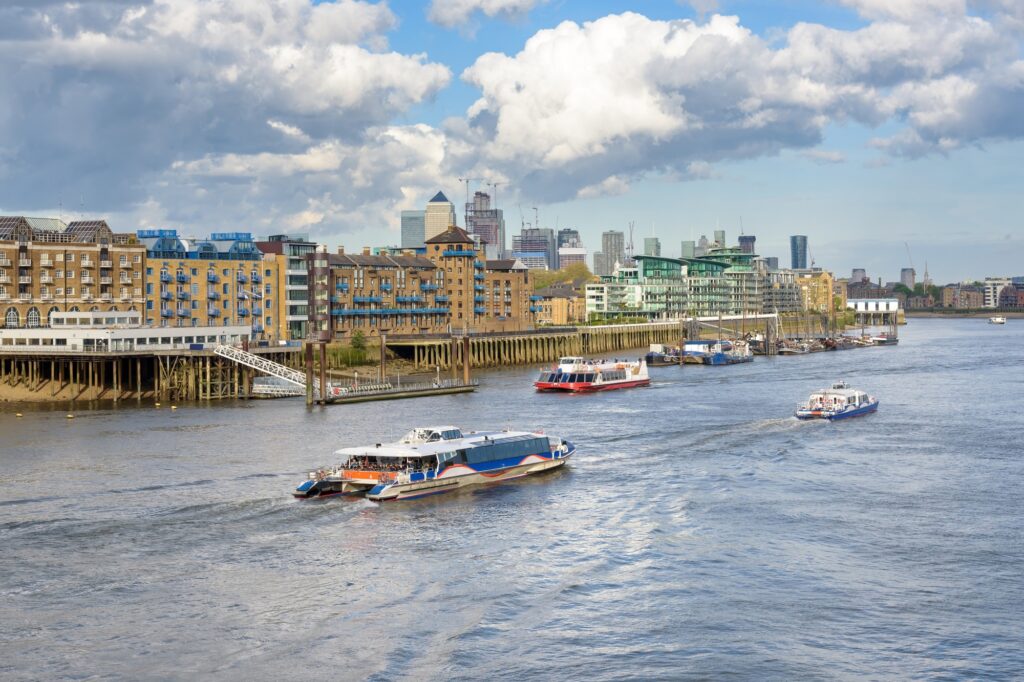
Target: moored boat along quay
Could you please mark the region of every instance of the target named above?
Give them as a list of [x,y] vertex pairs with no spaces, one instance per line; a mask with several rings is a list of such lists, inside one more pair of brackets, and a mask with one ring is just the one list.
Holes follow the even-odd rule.
[[[797,342],[822,345],[835,336],[826,316],[804,315],[797,317],[765,315],[663,321],[633,324],[544,328],[523,332],[381,337],[375,352],[378,356],[371,365],[346,374],[318,353],[309,353],[317,344],[249,345],[241,336],[225,334],[223,329],[204,334],[204,329],[175,331],[147,328],[120,330],[120,336],[76,343],[60,338],[60,329],[17,330],[18,336],[0,342],[0,401],[53,402],[111,400],[203,401],[306,393],[304,379],[285,390],[261,387],[258,378],[276,375],[253,362],[241,362],[216,351],[217,347],[232,347],[281,371],[309,376],[312,361],[313,393],[320,400],[318,381],[331,386],[334,392],[321,398],[338,403],[471,391],[475,388],[468,369],[546,363],[568,355],[594,356],[701,338],[742,337],[762,339],[767,349]],[[144,344],[138,340],[147,334],[153,336]]]

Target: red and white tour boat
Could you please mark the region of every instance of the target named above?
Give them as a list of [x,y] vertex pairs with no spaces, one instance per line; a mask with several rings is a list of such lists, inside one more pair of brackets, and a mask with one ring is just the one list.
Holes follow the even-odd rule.
[[581,357],[563,357],[553,369],[543,370],[534,385],[538,391],[591,392],[650,385],[647,365],[644,360],[635,361],[601,360],[586,361]]

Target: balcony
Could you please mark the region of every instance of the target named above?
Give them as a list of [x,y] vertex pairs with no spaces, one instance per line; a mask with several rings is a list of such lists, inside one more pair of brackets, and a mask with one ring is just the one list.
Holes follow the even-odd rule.
[[336,283],[335,289],[340,292],[349,292],[349,284],[343,282],[341,283]]
[[261,283],[262,281],[262,277],[259,273],[255,272],[254,271],[251,275],[251,281],[255,284]]
[[477,315],[482,315],[486,314],[486,308],[482,307],[475,307],[473,312]]
[[80,267],[85,268],[90,268],[95,267],[95,261],[90,259],[84,258],[80,262]]
[[120,300],[125,301],[129,301],[132,299],[132,295],[130,293],[126,292],[122,292],[120,295]]
[[8,258],[4,257],[0,257],[0,267],[11,267],[12,263]]
[[22,302],[28,302],[32,300],[32,294],[30,293],[19,293],[19,300]]
[[376,296],[357,296],[353,297],[353,303],[382,303],[383,301],[382,297]]
[[191,317],[191,310],[187,308],[177,308],[177,315],[184,318]]
[[102,276],[100,279],[100,283],[103,284],[108,285],[112,284],[112,277],[108,276]]
[[245,290],[241,290],[237,292],[237,298],[240,300],[248,300],[249,296],[248,292],[244,291]]
[[485,287],[482,285],[474,285],[474,290],[478,292],[482,292],[485,291]]
[[54,267],[54,261],[50,259],[46,258],[42,258],[39,263],[40,267]]
[[91,284],[95,283],[95,278],[87,274],[82,274],[81,280],[83,284]]
[[100,296],[100,300],[104,302],[111,302],[113,297],[111,293],[107,292],[105,293],[101,293]]
[[159,279],[161,283],[169,283],[173,280],[170,274],[166,272],[161,272]]
[[486,277],[487,276],[483,273],[475,273],[473,278],[477,281],[484,281]]
[[236,278],[238,283],[243,283],[243,284],[248,282],[248,278],[244,273],[240,272],[238,272]]
[[540,306],[530,306],[529,308],[529,312],[534,313],[542,311]]
[[450,297],[446,295],[436,295],[435,298],[435,302],[440,303],[447,303],[450,301]]
[[5,292],[0,292],[0,300],[7,300],[11,297]]
[[174,316],[174,310],[170,308],[161,308],[161,316],[167,318]]
[[90,292],[83,292],[81,297],[83,301],[92,301],[94,297],[93,296]]
[[8,275],[4,274],[0,274],[0,283],[11,283],[11,279]]
[[173,295],[171,292],[167,291],[163,291],[160,295],[161,300],[165,300],[166,301],[171,300],[173,299]]
[[177,292],[177,298],[180,300],[189,300],[190,298],[190,293],[186,291],[181,291]]
[[45,272],[40,274],[40,283],[47,284],[54,283],[54,278],[48,273]]
[[207,294],[207,298],[210,300],[220,300],[221,296],[219,292],[211,290]]
[[189,276],[185,273],[176,273],[176,281],[179,283],[189,283]]
[[31,276],[27,276],[23,275],[24,276],[19,276],[18,281],[19,284],[31,284],[33,280]]
[[483,296],[475,296],[474,298],[474,302],[477,303],[486,303],[486,298]]
[[102,268],[106,268],[108,269],[113,267],[113,265],[112,261],[108,260],[101,260],[100,263],[100,267]]
[[255,290],[251,293],[254,300],[259,300],[263,299],[264,295],[261,291]]
[[214,272],[207,272],[207,281],[210,283],[215,283],[215,284],[220,282],[220,276]]
[[424,301],[423,297],[416,295],[411,296],[396,296],[395,301],[398,303],[418,303]]
[[252,326],[252,332],[255,333],[261,333],[265,330],[264,329],[263,325],[259,323],[254,323]]
[[543,300],[543,297],[538,295],[531,295],[529,299],[529,300],[533,302],[537,302]]
[[485,262],[480,260],[475,260],[474,263],[474,267],[481,270],[485,268]]
[[130,284],[131,282],[131,276],[126,276],[123,272],[119,279],[120,284]]
[[31,258],[19,258],[18,263],[19,267],[32,267],[32,262]]
[[437,291],[439,287],[434,284],[425,283],[420,285],[420,289],[423,291]]
[[242,318],[249,316],[250,312],[247,308],[238,308],[237,311],[238,316]]
[[220,317],[221,312],[218,308],[211,306],[207,308],[207,315],[210,317]]
[[42,293],[40,296],[40,300],[45,301],[52,301],[53,299],[53,295],[49,293]]
[[390,292],[393,288],[392,284],[388,283],[382,283],[380,286],[381,291],[385,291]]
[[453,249],[443,251],[442,254],[445,257],[473,257],[477,256],[475,251],[460,250]]

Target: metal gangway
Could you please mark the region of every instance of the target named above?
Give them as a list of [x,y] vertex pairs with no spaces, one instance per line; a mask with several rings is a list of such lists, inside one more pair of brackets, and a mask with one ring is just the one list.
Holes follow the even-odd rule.
[[[298,386],[305,392],[306,386],[306,375],[302,372],[265,358],[231,346],[221,344],[216,346],[213,351],[217,355],[251,368],[268,375],[273,376]],[[319,379],[313,378],[314,399],[319,399],[320,393]],[[329,395],[331,391],[329,382],[327,389]]]

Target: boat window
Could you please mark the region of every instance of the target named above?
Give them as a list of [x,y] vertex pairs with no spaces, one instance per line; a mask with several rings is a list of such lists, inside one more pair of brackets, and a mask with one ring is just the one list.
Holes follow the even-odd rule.
[[456,429],[444,431],[442,435],[445,440],[459,439],[462,438],[461,430]]

